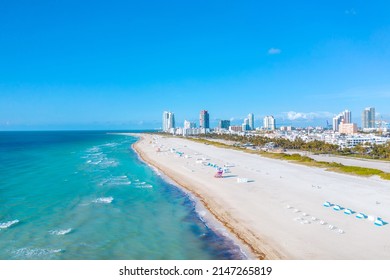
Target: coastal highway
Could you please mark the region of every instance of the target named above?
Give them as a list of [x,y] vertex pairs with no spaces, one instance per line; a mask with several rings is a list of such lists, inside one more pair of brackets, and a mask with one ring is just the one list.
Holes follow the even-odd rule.
[[317,161],[332,162],[340,163],[344,165],[351,166],[355,166],[368,168],[372,168],[384,171],[390,173],[390,161],[386,161],[366,159],[352,158],[340,156],[331,155],[327,154],[313,154],[309,152],[289,150],[284,153],[292,154],[296,153],[303,156],[307,156]]

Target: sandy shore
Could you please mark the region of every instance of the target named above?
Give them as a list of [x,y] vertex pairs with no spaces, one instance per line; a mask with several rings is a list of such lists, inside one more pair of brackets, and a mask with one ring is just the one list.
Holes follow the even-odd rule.
[[[390,182],[375,178],[366,178],[330,172],[320,169],[262,157],[233,150],[223,149],[178,138],[167,138],[150,135],[143,135],[142,139],[133,146],[144,160],[161,170],[176,182],[194,194],[211,213],[235,236],[250,247],[255,256],[260,259],[390,259],[390,225],[377,226],[373,222],[380,216],[386,222],[390,222]],[[205,164],[211,163],[221,166],[229,163],[231,173],[224,174],[224,178],[214,178],[215,169]],[[351,216],[323,205],[325,201],[355,211]],[[356,215],[361,212],[367,215],[367,219],[357,219]],[[251,181],[246,183],[238,183],[238,178],[245,178]]]

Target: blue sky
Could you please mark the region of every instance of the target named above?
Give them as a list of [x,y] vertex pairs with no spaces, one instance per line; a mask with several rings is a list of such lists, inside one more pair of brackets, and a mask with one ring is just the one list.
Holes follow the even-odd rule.
[[334,115],[345,109],[352,111],[354,121],[360,123],[360,114],[365,107],[374,106],[383,119],[390,121],[390,2],[385,0],[327,1],[179,1],[72,1],[4,1],[0,2],[0,130],[17,129],[109,129],[160,128],[162,111],[169,110],[174,112],[178,121],[198,119],[199,110],[209,109],[211,120],[232,119],[238,122],[252,111],[258,118],[273,114],[279,124],[307,125],[312,124],[324,125]]

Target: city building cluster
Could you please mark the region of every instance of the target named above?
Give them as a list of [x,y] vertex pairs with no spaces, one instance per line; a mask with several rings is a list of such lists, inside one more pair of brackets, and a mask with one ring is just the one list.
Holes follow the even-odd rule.
[[[162,128],[163,132],[170,133],[174,135],[188,136],[212,133],[223,134],[232,134],[253,136],[254,135],[262,135],[271,138],[284,138],[293,141],[298,138],[307,142],[316,140],[338,145],[341,147],[353,147],[359,144],[383,144],[390,141],[388,130],[388,123],[382,120],[376,120],[375,115],[375,108],[369,107],[364,109],[361,116],[362,124],[360,130],[357,124],[352,122],[352,112],[348,110],[343,111],[334,117],[331,128],[327,127],[317,127],[295,128],[291,126],[284,126],[276,127],[276,119],[272,116],[265,116],[261,126],[255,127],[255,117],[253,113],[248,114],[241,125],[232,125],[231,120],[219,120],[217,126],[213,128],[210,127],[210,113],[206,110],[201,110],[199,116],[199,123],[189,121],[185,120],[183,126],[176,126],[175,117],[174,112],[164,111],[163,114]],[[377,135],[378,133],[383,135]]]
[[213,132],[220,133],[247,133],[260,130],[269,131],[276,131],[276,124],[274,116],[268,116],[264,117],[263,122],[263,126],[259,128],[255,128],[255,117],[253,113],[248,114],[248,117],[244,119],[243,123],[240,125],[232,125],[230,120],[218,120],[218,126],[214,128],[210,128],[210,116],[208,110],[201,110],[199,117],[199,126],[197,126],[197,123],[186,120],[185,119],[183,127],[179,126],[177,127],[175,123],[175,116],[173,112],[165,111],[163,112],[162,129],[165,132],[183,136],[192,135],[205,134]]

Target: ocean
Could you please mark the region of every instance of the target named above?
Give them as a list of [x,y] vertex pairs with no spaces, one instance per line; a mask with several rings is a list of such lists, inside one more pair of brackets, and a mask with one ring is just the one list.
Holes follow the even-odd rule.
[[131,146],[137,139],[130,136],[112,134],[102,131],[57,131],[55,132],[0,132],[0,259],[5,260],[164,260],[202,260],[241,259],[245,257],[238,246],[218,228],[212,228],[201,218],[191,197],[139,159]]

